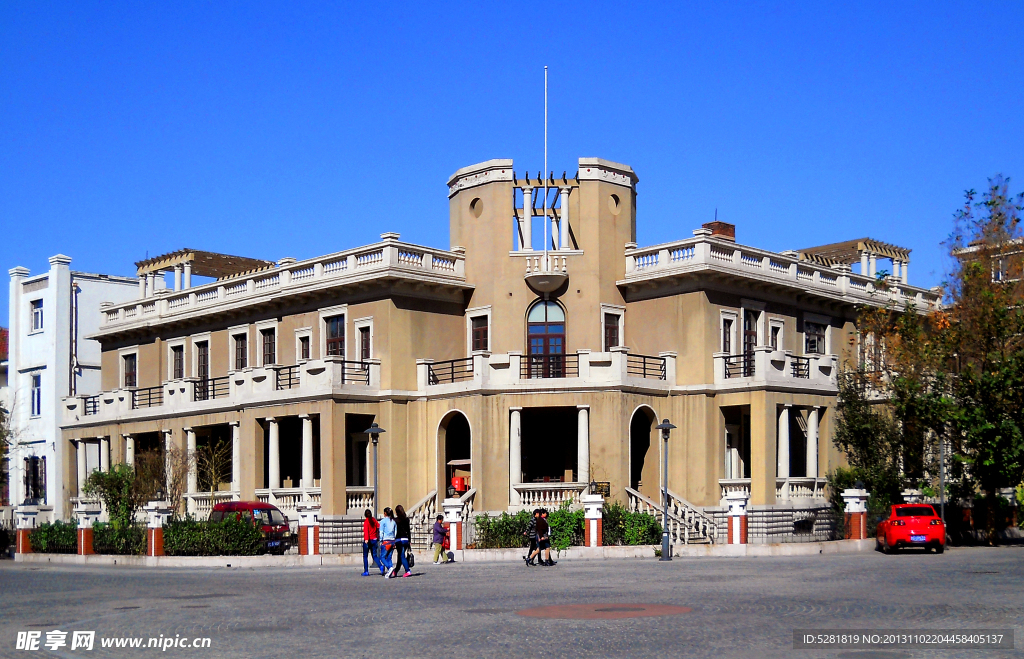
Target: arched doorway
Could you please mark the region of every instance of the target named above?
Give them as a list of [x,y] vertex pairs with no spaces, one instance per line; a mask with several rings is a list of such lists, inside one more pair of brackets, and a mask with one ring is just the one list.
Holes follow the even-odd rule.
[[659,486],[658,477],[657,443],[652,441],[653,429],[656,417],[652,409],[646,406],[641,406],[635,410],[630,421],[629,438],[629,453],[630,487],[651,498],[657,499]]
[[439,481],[438,494],[442,498],[459,496],[472,487],[472,465],[471,430],[467,417],[461,412],[456,410],[448,413],[441,421],[438,431]]

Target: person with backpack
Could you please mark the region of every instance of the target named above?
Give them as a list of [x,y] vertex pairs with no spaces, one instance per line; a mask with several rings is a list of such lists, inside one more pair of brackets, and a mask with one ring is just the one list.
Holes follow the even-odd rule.
[[449,562],[445,546],[445,542],[449,535],[449,530],[443,526],[444,515],[438,513],[433,529],[434,559],[434,564],[440,564]]
[[384,574],[384,568],[379,559],[378,539],[380,535],[380,523],[374,518],[371,509],[366,509],[364,513],[363,532],[363,555],[364,571],[361,576],[369,576],[368,568],[369,564],[368,557],[372,559],[375,566]]
[[394,567],[391,558],[391,554],[395,546],[397,527],[391,508],[387,507],[384,510],[384,517],[380,522],[380,529],[379,553],[381,557],[381,562],[383,567],[382,574],[385,578],[389,578],[394,571]]
[[[402,505],[397,505],[395,509],[395,519],[397,526],[395,545],[398,555],[398,560],[396,560],[396,568],[399,561],[404,570],[403,577],[411,577],[408,554],[411,550],[411,526],[408,518]],[[395,568],[391,568],[393,573]]]

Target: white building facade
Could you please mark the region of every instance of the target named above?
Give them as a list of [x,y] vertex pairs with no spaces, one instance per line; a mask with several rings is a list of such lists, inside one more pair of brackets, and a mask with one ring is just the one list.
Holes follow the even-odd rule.
[[[78,272],[70,270],[71,257],[59,254],[49,258],[49,271],[33,276],[26,267],[10,268],[8,384],[8,404],[12,437],[9,454],[10,484],[10,502],[16,505],[28,500],[53,506],[57,519],[67,518],[63,473],[68,467],[55,447],[60,438],[60,400],[66,396],[98,392],[100,388],[100,344],[83,338],[99,329],[102,303],[121,303],[134,298],[138,291],[138,280],[134,278]],[[98,443],[90,457],[99,469],[101,457]]]

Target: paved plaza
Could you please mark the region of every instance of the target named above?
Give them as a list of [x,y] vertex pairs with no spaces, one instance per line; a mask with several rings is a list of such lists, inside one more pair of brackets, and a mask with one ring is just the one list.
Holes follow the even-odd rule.
[[[170,569],[83,567],[50,567],[0,560],[0,656],[63,656],[362,657],[750,657],[1024,657],[1023,650],[976,650],[826,651],[793,649],[793,629],[1015,629],[1017,647],[1024,645],[1024,547],[954,549],[944,554],[860,554],[785,558],[639,560],[567,561],[552,568],[526,568],[520,563],[418,564],[411,579],[363,578],[354,568]],[[210,637],[209,649],[103,649],[97,644],[92,652],[64,648],[33,652],[15,651],[18,630],[62,631],[95,630],[99,637]],[[538,607],[551,607],[529,616],[517,612]],[[551,618],[563,612],[573,618]]]

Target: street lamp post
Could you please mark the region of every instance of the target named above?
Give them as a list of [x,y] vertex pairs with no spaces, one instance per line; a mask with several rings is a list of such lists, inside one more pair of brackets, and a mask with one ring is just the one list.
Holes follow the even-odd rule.
[[668,494],[667,489],[668,467],[668,443],[670,431],[676,427],[667,418],[655,428],[661,431],[663,441],[662,490],[663,518],[663,531],[662,540],[661,561],[671,561],[671,552],[668,522]]
[[368,430],[364,431],[370,436],[373,447],[374,470],[373,497],[373,503],[374,517],[378,518],[378,482],[379,478],[378,461],[378,439],[380,434],[386,432],[384,429],[380,428],[375,421]]

